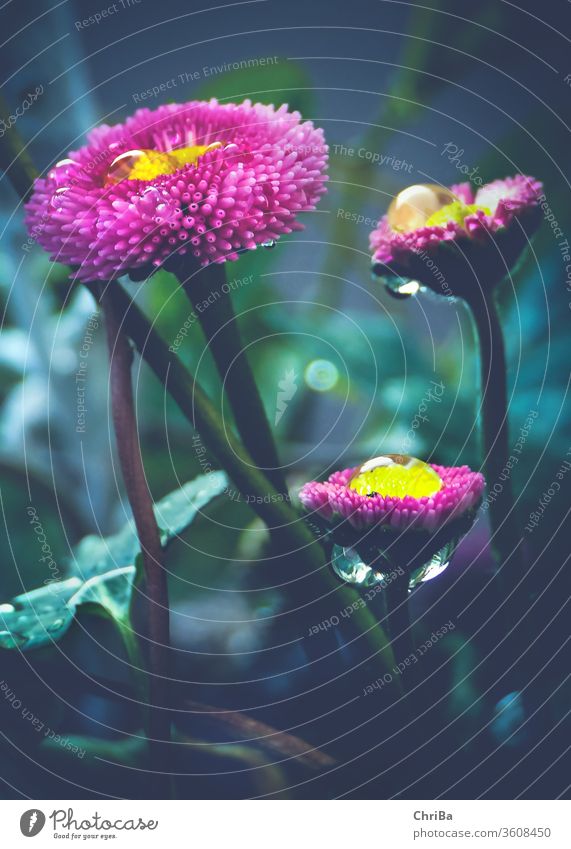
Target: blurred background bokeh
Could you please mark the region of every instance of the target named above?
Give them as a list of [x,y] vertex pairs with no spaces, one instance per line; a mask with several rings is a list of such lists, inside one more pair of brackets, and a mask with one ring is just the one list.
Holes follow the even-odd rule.
[[[292,488],[382,452],[404,451],[438,463],[481,466],[477,421],[478,362],[471,322],[464,305],[425,294],[399,301],[370,278],[368,234],[397,191],[415,182],[454,184],[468,171],[486,181],[522,172],[544,181],[546,198],[562,236],[544,222],[524,259],[502,288],[502,315],[509,358],[510,416],[514,444],[531,411],[538,412],[512,477],[523,527],[571,452],[568,391],[571,270],[564,243],[571,235],[569,120],[571,116],[570,6],[562,0],[547,4],[487,0],[467,6],[444,0],[419,5],[395,0],[302,3],[258,0],[213,6],[179,0],[123,0],[99,23],[83,23],[102,8],[100,0],[8,4],[2,8],[2,94],[9,114],[39,85],[44,92],[16,124],[41,172],[79,146],[94,125],[119,122],[140,106],[204,98],[285,103],[324,129],[330,149],[329,189],[315,213],[304,215],[305,230],[245,256],[228,268],[241,327]],[[297,690],[332,680],[355,662],[332,639],[331,648],[290,641],[290,622],[281,622],[281,576],[259,563],[262,528],[248,504],[223,496],[206,506],[168,553],[183,733],[193,744],[180,794],[205,797],[354,795],[358,797],[553,797],[565,792],[564,741],[568,737],[568,570],[570,473],[526,539],[530,611],[521,625],[522,661],[509,671],[494,644],[498,632],[485,588],[493,568],[485,515],[479,519],[445,575],[415,592],[412,601],[420,637],[453,618],[457,628],[426,661],[427,680],[419,696],[426,708],[409,750],[399,737],[396,716],[360,727],[360,709],[343,726],[345,745],[335,750],[335,708],[356,693],[340,685],[316,694],[305,714],[291,703]],[[67,272],[27,239],[21,205],[5,174],[1,178],[0,332],[0,603],[43,584],[48,575],[26,509],[33,504],[63,578],[73,548],[86,534],[114,534],[130,515],[116,466],[107,403],[107,355],[92,296],[68,282]],[[83,758],[37,733],[0,694],[0,783],[7,798],[153,795],[138,771],[135,733],[140,724],[120,643],[106,624],[86,611],[61,642],[35,651],[0,650],[0,676],[44,723],[66,738],[96,741]],[[135,362],[137,406],[147,474],[157,500],[203,471],[188,424],[145,366]],[[172,276],[162,271],[142,287],[128,285],[171,345],[190,309]],[[178,350],[218,407],[230,415],[198,325]],[[192,702],[250,710],[251,719],[272,726],[235,727],[193,715]],[[86,432],[77,432],[77,372],[87,344]],[[282,740],[272,728],[324,746],[336,765]],[[411,425],[433,381],[443,389],[411,436]],[[291,389],[288,407],[276,423],[277,396],[284,380]],[[378,693],[375,712],[388,707]]]

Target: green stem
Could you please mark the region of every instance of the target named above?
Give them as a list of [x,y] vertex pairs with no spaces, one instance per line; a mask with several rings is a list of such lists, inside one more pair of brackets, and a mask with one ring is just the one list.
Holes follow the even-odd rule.
[[[263,473],[256,468],[252,458],[230,431],[225,430],[212,404],[188,371],[170,351],[148,320],[117,282],[108,288],[109,295],[123,316],[125,330],[137,347],[142,356],[168,390],[189,422],[201,432],[205,444],[228,473],[240,491],[250,502],[252,507],[269,527],[287,541],[289,550],[297,550],[299,559],[309,568],[318,569],[323,563],[323,552],[309,529],[287,502],[286,498],[270,485]],[[18,133],[12,128],[6,135],[5,144],[0,145],[0,165],[6,172],[16,191],[24,198],[37,172],[32,163],[21,152],[13,158],[8,151],[23,151],[24,145]]]
[[509,439],[507,376],[504,338],[493,294],[485,295],[478,291],[469,301],[479,343],[481,376],[482,434],[485,476],[488,490],[494,497],[489,503],[489,509],[492,533],[492,544],[495,549],[501,568],[508,570],[519,580],[524,572],[521,531],[514,502],[511,478],[507,464],[510,456]]
[[225,429],[216,410],[192,375],[170,350],[147,318],[117,282],[108,288],[107,294],[123,317],[125,330],[131,338],[142,356],[171,395],[187,419],[199,432],[206,448],[211,451],[214,459],[226,470],[243,497],[266,523],[285,551],[297,557],[307,570],[319,570],[323,564],[323,551],[310,530],[284,497],[271,484],[266,477],[255,465],[251,457],[231,431]]
[[[110,295],[122,312],[125,329],[143,357],[172,396],[182,412],[192,425],[202,432],[205,445],[210,448],[222,468],[226,469],[243,496],[253,495],[251,506],[268,525],[280,528],[280,533],[284,535],[287,549],[296,551],[299,568],[318,576],[324,565],[323,550],[305,523],[301,521],[291,506],[269,483],[266,477],[254,466],[252,458],[230,431],[225,431],[214,408],[186,368],[169,351],[165,343],[153,329],[149,321],[133,302],[119,284],[115,283],[109,290]],[[0,146],[0,164],[22,199],[27,195],[37,172],[28,156],[24,154],[24,147],[17,132],[12,129],[7,135],[6,144]],[[369,641],[385,666],[391,667],[392,651],[384,634],[369,611],[364,609],[357,612],[362,634],[367,632]],[[343,588],[341,595],[349,599],[349,588]],[[325,578],[332,578],[327,568]],[[332,584],[326,580],[327,587]]]
[[287,486],[280,464],[273,436],[250,364],[241,339],[237,319],[233,309],[231,293],[227,285],[225,263],[212,263],[208,266],[196,268],[184,261],[184,256],[173,268],[198,317],[232,408],[238,432],[244,445],[259,469],[263,470],[276,489],[283,494],[287,494]]
[[169,609],[167,575],[162,562],[163,557],[158,526],[154,514],[152,499],[148,488],[140,449],[131,378],[133,354],[129,341],[122,327],[122,315],[101,283],[98,287],[99,299],[105,315],[110,363],[111,404],[119,458],[125,485],[141,548],[147,598],[149,683],[148,737],[152,768],[158,773],[168,774],[168,744],[171,738],[171,725],[168,707],[168,688],[170,665]]
[[[314,612],[320,607],[319,596],[336,590],[335,599],[340,598],[342,606],[354,602],[354,594],[349,587],[340,587],[325,563],[323,549],[304,522],[254,465],[248,454],[231,432],[224,429],[216,411],[191,374],[171,352],[145,316],[120,285],[116,284],[107,290],[124,317],[125,328],[142,356],[174,399],[189,422],[203,434],[204,443],[212,452],[221,466],[226,469],[239,490],[250,502],[252,507],[269,527],[281,535],[282,550],[286,552],[288,578],[302,577],[304,588],[298,587],[289,595],[300,604],[311,604],[311,593],[315,595]],[[394,665],[394,658],[390,644],[382,629],[368,609],[364,608],[356,612],[354,621],[366,638],[373,654],[388,672]]]
[[123,643],[135,682],[135,690],[142,705],[148,705],[149,699],[149,693],[148,678],[144,672],[145,666],[141,651],[139,642],[128,617],[124,619],[112,619],[115,625]]
[[397,577],[393,580],[388,581],[384,590],[387,610],[387,621],[388,631],[396,662],[401,663],[414,652],[414,647],[412,627],[410,620],[408,602],[408,591],[409,575],[406,570],[403,575]]
[[[403,688],[400,676],[394,675],[393,671],[397,660],[395,652],[395,648],[385,630],[366,605],[363,607],[359,607],[351,617],[360,634],[365,636],[369,647],[373,650],[375,657],[382,668],[391,675],[391,682],[400,697],[403,693]],[[340,596],[342,604],[351,605],[355,600],[355,592],[349,585],[341,588]]]

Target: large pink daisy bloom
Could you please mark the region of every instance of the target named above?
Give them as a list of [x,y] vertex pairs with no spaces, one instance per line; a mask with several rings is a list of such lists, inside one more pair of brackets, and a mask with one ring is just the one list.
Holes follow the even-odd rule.
[[327,150],[322,131],[296,113],[246,101],[238,105],[214,101],[164,105],[155,110],[141,109],[120,125],[99,127],[89,134],[87,145],[72,153],[36,183],[26,208],[29,231],[55,260],[74,266],[79,280],[110,279],[128,272],[137,278],[168,262],[169,256],[187,254],[192,262],[203,264],[236,259],[239,251],[277,240],[280,236],[302,228],[295,216],[300,212],[313,210],[324,189]]
[[[517,175],[483,185],[475,193],[469,183],[454,185],[449,189],[434,185],[412,186],[398,194],[370,238],[374,272],[379,276],[416,281],[441,295],[469,297],[475,285],[485,289],[493,288],[514,266],[541,219],[542,184],[530,176]],[[405,286],[404,294],[411,293]]]

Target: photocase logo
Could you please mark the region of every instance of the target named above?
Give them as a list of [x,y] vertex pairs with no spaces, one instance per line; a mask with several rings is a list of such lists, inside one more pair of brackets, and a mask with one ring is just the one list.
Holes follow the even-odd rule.
[[22,814],[20,821],[20,828],[23,835],[27,837],[33,837],[38,835],[42,830],[46,822],[46,818],[43,812],[38,809],[31,809]]
[[277,426],[286,410],[289,402],[292,400],[297,391],[298,387],[296,382],[297,376],[293,368],[286,370],[283,378],[278,382],[278,390],[276,399],[275,426]]

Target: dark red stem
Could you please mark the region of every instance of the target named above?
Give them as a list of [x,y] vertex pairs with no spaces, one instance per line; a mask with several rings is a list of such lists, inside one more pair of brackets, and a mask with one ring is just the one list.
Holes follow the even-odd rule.
[[116,311],[111,297],[102,284],[99,288],[99,299],[105,315],[110,362],[111,405],[118,453],[128,499],[131,506],[142,553],[147,603],[149,687],[148,733],[152,767],[159,772],[168,772],[166,744],[170,739],[170,718],[168,710],[168,689],[170,658],[169,610],[167,574],[162,562],[162,551],[159,532],[153,509],[153,502],[148,488],[140,450],[132,387],[131,372],[133,353],[129,340],[122,328],[123,317]]

